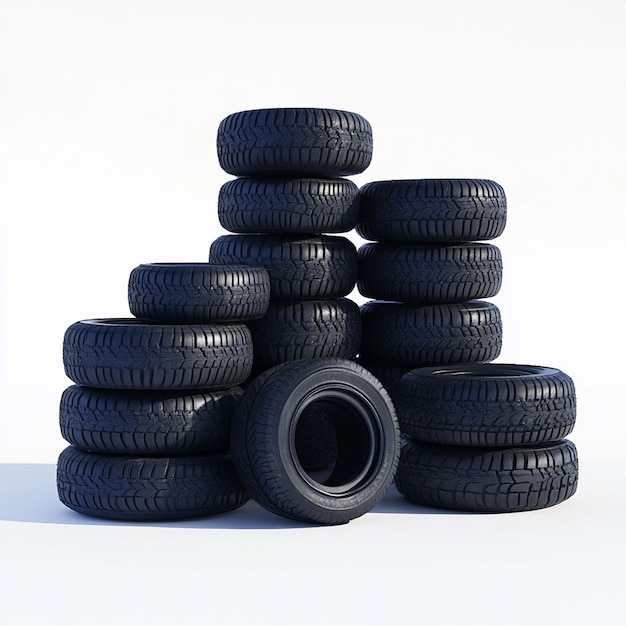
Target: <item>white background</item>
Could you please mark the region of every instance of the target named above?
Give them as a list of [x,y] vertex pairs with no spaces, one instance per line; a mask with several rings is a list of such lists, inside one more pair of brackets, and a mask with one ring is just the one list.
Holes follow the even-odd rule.
[[[382,623],[395,619],[447,624],[522,623],[539,613],[557,624],[619,623],[625,607],[609,571],[626,553],[619,528],[624,520],[624,286],[625,44],[626,6],[621,0],[421,1],[318,0],[310,3],[234,0],[221,4],[197,1],[0,0],[0,392],[1,536],[4,623],[122,623],[149,616],[151,623],[207,623],[213,613],[220,623]],[[579,415],[572,436],[581,458],[581,484],[575,498],[551,510],[503,517],[417,514],[391,493],[383,509],[335,529],[296,529],[250,505],[224,522],[150,527],[89,523],[61,506],[54,495],[54,462],[65,445],[58,428],[58,400],[69,382],[62,369],[61,348],[64,329],[81,318],[127,316],[127,275],[140,262],[206,261],[211,241],[224,232],[217,219],[218,188],[231,177],[219,168],[214,143],[219,122],[230,113],[245,109],[282,106],[330,107],[358,112],[370,121],[374,135],[373,164],[354,183],[397,178],[456,177],[493,178],[506,189],[509,215],[506,231],[497,241],[505,263],[503,289],[494,299],[504,320],[504,347],[499,361],[557,366],[575,379]]]

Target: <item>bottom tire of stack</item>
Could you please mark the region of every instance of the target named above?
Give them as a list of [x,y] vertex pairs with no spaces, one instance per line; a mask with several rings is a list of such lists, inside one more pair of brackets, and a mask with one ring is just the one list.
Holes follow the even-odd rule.
[[578,461],[576,446],[564,437],[574,428],[576,412],[575,388],[571,378],[559,369],[539,366],[487,363],[414,369],[402,377],[395,400],[403,442],[396,482],[397,489],[407,500],[422,505],[469,511],[492,512],[530,511],[558,504],[575,494],[578,478]]
[[361,305],[362,339],[358,362],[379,378],[394,400],[402,376],[414,368],[441,365],[468,363],[486,363],[494,360],[499,356],[502,346],[502,323],[500,311],[495,304],[481,300],[472,300],[468,302],[425,305],[410,303],[373,300]]

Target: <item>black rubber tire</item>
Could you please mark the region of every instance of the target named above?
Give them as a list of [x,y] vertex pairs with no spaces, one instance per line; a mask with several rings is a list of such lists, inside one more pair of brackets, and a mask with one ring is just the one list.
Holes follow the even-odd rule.
[[332,177],[347,176],[362,173],[371,163],[373,146],[371,124],[359,114],[340,110],[320,108],[271,108],[242,111],[230,114],[220,122],[217,134],[217,153],[220,166],[225,171],[236,176],[266,177],[271,176],[309,176]]
[[380,242],[363,244],[358,251],[359,262],[357,286],[362,296],[383,300],[434,304],[441,303],[461,302],[474,299],[489,298],[498,294],[502,283],[502,261],[500,249],[494,245],[477,243],[437,245]]
[[362,357],[356,357],[355,361],[372,373],[383,385],[389,394],[395,406],[395,399],[401,379],[406,373],[414,369],[414,366],[408,365],[398,365],[378,360],[369,360]]
[[80,449],[110,454],[142,456],[205,455],[229,451],[229,436],[232,417],[237,402],[244,390],[238,386],[224,390],[200,393],[183,393],[110,390],[73,385],[64,390],[60,400],[59,419],[61,434],[65,440]]
[[[231,436],[231,447],[235,466],[251,497],[268,510],[282,516],[323,525],[343,524],[367,512],[380,501],[393,482],[399,454],[399,430],[392,402],[379,381],[363,368],[348,359],[327,358],[282,364],[270,369],[248,386],[235,411]],[[305,417],[305,412],[314,408],[321,408],[332,421],[335,434],[336,462],[321,475],[303,468],[297,445],[299,424]]]
[[262,317],[267,310],[270,295],[269,276],[265,268],[240,265],[222,265],[206,263],[151,263],[137,266],[130,273],[128,287],[128,297],[130,312],[139,319],[160,322],[204,323],[209,322],[242,322]]
[[261,319],[250,323],[254,352],[253,372],[258,372],[282,363],[298,360],[331,357],[354,358],[360,350],[361,336],[360,310],[358,304],[346,298],[319,300],[275,300],[271,302],[267,314]]
[[358,200],[358,187],[352,181],[341,179],[300,178],[296,179],[238,178],[225,183],[220,190],[218,200],[218,216],[220,223],[226,230],[235,233],[305,234],[344,233],[354,229],[359,215]]
[[357,233],[366,240],[379,241],[455,242],[465,242],[491,240],[502,234],[506,224],[506,198],[503,187],[491,180],[477,179],[412,179],[402,180],[373,181],[360,188],[360,216],[356,228]]
[[249,328],[243,324],[155,324],[143,322],[133,318],[105,318],[75,322],[66,330],[63,343],[63,361],[66,375],[75,383],[98,388],[137,389],[220,389],[238,385],[247,379],[252,370],[253,356],[252,338]]
[[371,301],[361,305],[362,337],[360,356],[367,362],[381,362],[417,367],[459,363],[488,362],[497,358],[502,348],[502,324],[500,310],[492,303],[480,300],[474,300],[462,303],[426,305],[380,301]]
[[414,369],[403,376],[394,399],[401,430],[415,439],[435,443],[470,446],[512,446],[540,444],[560,440],[570,433],[574,427],[576,416],[576,397],[574,383],[568,375],[558,369],[540,366],[494,363]]
[[346,296],[355,288],[358,268],[358,255],[355,245],[348,239],[342,236],[325,235],[310,237],[271,235],[222,235],[213,241],[210,248],[209,260],[218,263],[246,263],[263,267],[268,271],[270,278],[270,297],[276,299],[325,299]]
[[404,498],[414,503],[439,508],[487,513],[504,513],[537,510],[558,504],[572,496],[576,491],[578,479],[578,457],[575,445],[570,440],[530,447],[483,448],[459,446],[445,446],[414,441],[407,437],[403,437],[402,450],[395,481],[397,489]]
[[107,519],[143,522],[169,520],[179,520],[212,515],[240,508],[249,498],[237,475],[231,460],[223,456],[178,456],[154,458],[115,456],[83,451],[70,445],[60,453],[57,466],[57,490],[60,501],[69,508],[86,515]]

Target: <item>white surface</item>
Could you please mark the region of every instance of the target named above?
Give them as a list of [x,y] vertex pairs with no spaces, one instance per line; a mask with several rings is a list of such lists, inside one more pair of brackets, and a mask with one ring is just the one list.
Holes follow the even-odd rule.
[[[395,619],[448,624],[520,623],[538,619],[557,624],[619,623],[624,609],[616,566],[623,562],[624,362],[624,114],[625,4],[619,0],[575,0],[388,2],[321,0],[314,3],[231,1],[222,5],[207,2],[3,0],[0,4],[0,394],[0,467],[3,488],[13,494],[2,499],[0,617],[3,624],[84,623],[89,604],[99,607],[88,623],[144,623],[207,623],[271,623],[308,623],[388,623]],[[231,111],[271,106],[324,106],[357,111],[371,122],[374,134],[374,161],[355,183],[394,178],[481,177],[496,179],[507,191],[510,221],[498,244],[505,262],[504,286],[494,301],[501,309],[505,328],[502,361],[560,367],[574,378],[578,395],[578,422],[572,436],[581,457],[581,487],[573,499],[551,510],[512,516],[466,516],[385,512],[387,508],[335,529],[291,528],[250,506],[222,521],[157,527],[92,524],[63,509],[54,496],[53,464],[64,445],[58,429],[58,400],[68,383],[60,358],[64,330],[79,318],[127,316],[127,275],[140,262],[206,260],[211,241],[223,232],[215,215],[218,190],[230,177],[219,169],[215,149],[216,126]],[[604,462],[618,469],[601,477]]]

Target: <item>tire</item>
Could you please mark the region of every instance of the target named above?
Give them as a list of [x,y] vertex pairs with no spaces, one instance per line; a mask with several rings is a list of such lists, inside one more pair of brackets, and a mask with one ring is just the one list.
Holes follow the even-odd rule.
[[487,363],[414,369],[403,376],[394,399],[401,430],[415,439],[427,442],[468,446],[515,446],[539,444],[561,440],[574,429],[576,414],[576,398],[574,384],[570,377],[559,369],[537,366]]
[[63,343],[63,361],[66,375],[76,384],[100,388],[133,389],[219,389],[239,385],[250,375],[253,361],[252,337],[248,327],[243,324],[209,324],[203,325],[146,323],[132,318],[82,320],[73,324],[66,330]]
[[320,300],[277,300],[271,302],[267,314],[261,319],[250,323],[254,353],[254,363],[253,370],[257,372],[285,362],[307,359],[330,357],[355,358],[359,351],[361,340],[360,308],[357,304],[346,298]]
[[392,363],[388,363],[378,360],[367,360],[362,357],[358,357],[354,360],[371,373],[381,382],[393,401],[395,406],[395,399],[402,376],[415,368],[409,365],[396,365]]
[[347,238],[340,236],[319,236],[302,238],[297,236],[265,235],[223,235],[212,241],[209,260],[216,263],[246,263],[263,267],[268,271],[270,278],[270,298],[279,299],[323,299],[343,297],[349,294],[356,286],[358,266],[358,257],[355,245]]
[[59,418],[61,434],[66,441],[80,449],[102,453],[135,456],[203,455],[226,452],[229,448],[230,425],[236,404],[243,392],[242,387],[233,387],[227,390],[199,393],[182,393],[109,390],[72,385],[63,392],[60,403]]
[[380,242],[363,244],[358,251],[359,264],[357,287],[362,296],[382,300],[432,304],[458,302],[492,297],[498,294],[502,283],[502,260],[499,248],[490,244],[424,245]]
[[303,234],[345,233],[354,229],[358,218],[358,187],[350,180],[304,178],[294,179],[238,178],[225,183],[220,190],[218,200],[218,217],[221,225],[227,230],[234,233]]
[[129,277],[128,296],[130,311],[137,318],[149,321],[179,323],[241,322],[257,319],[263,316],[269,304],[269,276],[264,268],[241,265],[221,265],[205,263],[155,263],[140,265],[132,270]]
[[492,240],[503,233],[506,223],[506,198],[503,188],[494,181],[479,179],[415,179],[379,181],[369,182],[360,189],[360,216],[356,228],[357,233],[366,240],[379,241],[449,242],[466,242]]
[[[268,510],[282,516],[323,525],[343,524],[367,512],[381,500],[393,481],[399,455],[399,431],[393,405],[379,381],[363,368],[350,360],[329,358],[282,364],[270,369],[248,386],[235,412],[231,437],[231,447],[236,468],[251,497]],[[306,431],[307,412],[312,411],[312,419],[316,420],[315,409],[322,409],[332,422],[335,435],[336,461],[321,474],[304,468],[298,454],[299,429]]]
[[248,500],[248,496],[238,477],[230,460],[220,456],[147,458],[114,456],[82,451],[69,445],[59,456],[57,467],[57,490],[60,501],[69,508],[82,514],[107,519],[142,522],[187,519],[221,513],[239,508]]
[[217,151],[219,163],[223,170],[235,176],[257,177],[282,176],[302,176],[338,177],[362,173],[369,166],[372,156],[372,129],[368,121],[359,114],[340,110],[316,108],[272,108],[242,111],[228,115],[219,125],[217,135]]
[[456,510],[489,513],[503,513],[535,510],[555,505],[571,497],[576,491],[578,479],[578,460],[576,447],[570,440],[530,447],[496,448],[477,448],[420,443],[404,437],[400,461],[395,481],[398,490],[405,499],[421,505]]
[[495,304],[479,300],[474,300],[462,303],[424,305],[379,301],[371,301],[361,305],[362,337],[360,356],[367,362],[379,362],[416,367],[461,363],[488,362],[497,358],[502,348],[502,324],[500,311]]

